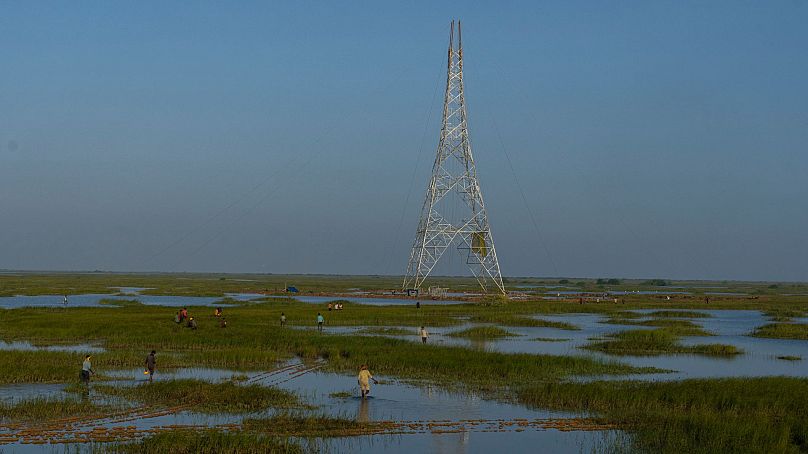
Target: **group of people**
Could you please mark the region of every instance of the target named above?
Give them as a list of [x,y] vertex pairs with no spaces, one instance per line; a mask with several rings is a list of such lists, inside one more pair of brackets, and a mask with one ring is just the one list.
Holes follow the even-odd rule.
[[[373,377],[366,364],[363,364],[360,368],[358,375],[358,382],[362,399],[366,398],[370,392],[370,380],[377,384],[379,382]],[[148,375],[149,382],[152,382],[156,367],[156,351],[152,350],[146,357],[144,364],[145,366],[144,375]],[[92,369],[91,360],[91,354],[85,356],[80,373],[80,380],[84,383],[89,383],[91,375],[95,375],[95,371]],[[175,323],[180,324],[187,320],[186,327],[194,330],[197,329],[197,324],[193,317],[189,316],[187,308],[183,307],[175,316]],[[214,311],[214,317],[220,320],[220,327],[226,327],[226,321],[221,307],[216,307]],[[318,332],[322,332],[325,320],[322,314],[318,312],[316,318],[317,328]],[[418,332],[423,344],[426,344],[429,337],[429,334],[423,325]],[[336,310],[342,310],[342,303],[329,303],[327,307],[329,311]],[[282,312],[280,316],[280,326],[285,328],[287,320],[286,314]],[[416,308],[420,309],[420,302],[416,302]],[[705,302],[709,304],[709,297],[705,297]],[[583,304],[583,298],[580,298],[580,303]],[[614,298],[614,302],[617,303],[617,298]],[[67,299],[65,296],[65,305]]]
[[[370,392],[370,380],[377,384],[379,382],[373,377],[366,364],[363,364],[360,368],[358,376],[358,382],[360,389],[362,399],[366,398]],[[178,324],[186,323],[186,327],[193,329],[197,329],[197,323],[192,316],[190,316],[186,307],[184,307],[176,313],[174,321]],[[144,363],[145,368],[144,375],[148,375],[148,381],[152,382],[156,367],[156,351],[152,350],[146,357]],[[91,358],[89,354],[85,356],[80,373],[80,380],[84,383],[89,383],[91,377],[96,372],[92,369]],[[221,307],[216,307],[214,311],[214,317],[220,320],[220,326],[226,326],[226,321]],[[324,316],[318,312],[316,318],[317,328],[319,332],[323,332],[323,327],[325,320]],[[423,325],[419,330],[419,336],[421,337],[422,343],[426,344],[429,334]],[[328,310],[342,310],[342,303],[328,303]],[[284,312],[281,312],[280,319],[280,326],[285,327],[287,322],[287,318]]]
[[[187,308],[184,307],[178,311],[174,318],[174,322],[179,325],[183,324],[184,321],[187,328],[194,330],[198,329],[198,325],[193,316],[189,316]],[[216,307],[214,311],[214,318],[218,320],[218,323],[221,328],[227,328],[227,321],[224,316],[223,309],[220,307]]]
[[195,331],[198,327],[197,323],[192,316],[189,316],[187,308],[184,307],[180,310],[179,310],[175,316],[174,322],[181,325],[184,321],[186,323],[186,327],[191,329]]
[[[370,392],[370,380],[377,384],[378,383],[369,370],[367,365],[363,364],[360,368],[358,376],[358,382],[362,399],[366,398]],[[143,374],[148,376],[148,381],[152,383],[156,368],[156,351],[152,350],[146,357],[144,363],[145,370]],[[85,356],[80,373],[80,381],[85,384],[89,384],[91,376],[96,374],[92,367],[90,354]],[[425,344],[427,335],[423,326],[421,328],[421,335]]]

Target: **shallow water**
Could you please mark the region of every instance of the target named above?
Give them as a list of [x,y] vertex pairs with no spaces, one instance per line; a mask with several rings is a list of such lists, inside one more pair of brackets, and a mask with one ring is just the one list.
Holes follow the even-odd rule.
[[11,309],[25,307],[51,307],[55,308],[70,307],[94,307],[103,306],[98,303],[103,299],[120,300],[133,299],[129,296],[118,296],[111,294],[83,294],[79,295],[68,295],[68,304],[64,306],[63,299],[63,295],[47,295],[25,296],[0,297],[0,308]]
[[114,286],[109,288],[113,289],[117,289],[120,293],[128,295],[135,295],[140,293],[145,290],[149,290],[154,288],[146,287],[124,287]]
[[[609,360],[615,360],[637,366],[650,366],[677,372],[652,376],[642,375],[631,378],[672,380],[676,379],[751,376],[773,376],[777,375],[801,377],[808,377],[808,341],[781,339],[754,338],[749,336],[757,327],[767,323],[766,318],[758,311],[723,310],[719,311],[705,310],[712,317],[690,319],[693,323],[701,326],[715,336],[703,337],[684,337],[681,342],[686,345],[705,344],[729,344],[740,348],[745,353],[728,357],[682,354],[651,356],[614,356],[578,348],[588,343],[587,337],[599,337],[607,333],[630,329],[645,328],[628,325],[608,325],[589,318],[582,319],[567,316],[547,317],[543,318],[569,322],[581,327],[581,331],[564,331],[556,330],[543,337],[572,337],[565,347],[562,342],[555,343],[541,342],[543,351],[568,348],[562,354],[580,355]],[[802,356],[806,361],[787,361],[775,358],[784,355]],[[515,345],[501,347],[513,350]]]
[[[722,310],[699,310],[711,317],[688,319],[715,335],[708,337],[689,337],[682,340],[684,344],[719,343],[735,345],[744,350],[744,354],[728,358],[697,355],[613,356],[581,349],[590,339],[629,329],[648,329],[641,326],[602,323],[609,317],[599,314],[541,315],[536,318],[570,323],[580,328],[579,332],[553,328],[503,327],[519,337],[486,341],[475,341],[447,336],[450,332],[480,325],[470,324],[447,328],[427,328],[430,332],[429,344],[458,345],[485,350],[581,356],[677,371],[672,373],[628,376],[579,377],[586,380],[605,379],[673,380],[686,378],[782,375],[808,377],[808,341],[754,338],[747,335],[769,320],[758,311]],[[527,409],[521,406],[487,400],[475,394],[451,393],[429,385],[416,385],[393,379],[372,387],[372,399],[364,401],[357,398],[356,377],[320,372],[314,369],[291,369],[282,373],[269,374],[254,372],[246,374],[256,379],[246,381],[278,386],[300,393],[305,400],[319,406],[316,412],[368,421],[480,420],[560,418],[581,416],[567,413]],[[471,429],[450,433],[426,433],[340,438],[316,441],[317,445],[338,452],[366,451],[415,452],[490,452],[506,448],[508,452],[585,452],[609,446],[626,435],[615,431],[587,432],[564,432],[556,430],[527,429],[523,432],[490,432]],[[144,429],[172,424],[199,424],[209,426],[239,422],[243,416],[202,415],[191,412],[180,412],[175,414],[145,417],[132,421],[104,423],[105,427],[132,425]],[[64,396],[63,385],[9,385],[0,387],[0,400]],[[155,379],[190,378],[219,381],[245,373],[228,370],[202,369],[158,370]],[[121,385],[133,385],[146,380],[139,369],[112,372]],[[363,327],[326,327],[326,333],[353,335]],[[16,444],[8,446],[15,452],[40,452],[43,448]],[[411,335],[394,337],[420,342],[415,327],[403,327],[412,331]],[[775,357],[788,355],[804,357],[803,361],[784,361]],[[336,392],[350,392],[350,397],[331,397]],[[564,339],[557,342],[539,341],[535,338]],[[644,315],[660,309],[637,310]]]
[[528,429],[520,433],[510,432],[501,433],[476,431],[463,431],[454,433],[403,435],[399,436],[383,435],[318,440],[318,445],[323,446],[327,452],[347,453],[358,452],[377,452],[410,454],[415,453],[448,453],[488,454],[497,452],[516,453],[567,453],[612,452],[611,447],[615,445],[628,446],[628,435],[615,431],[589,432],[563,432],[555,430],[539,431]]
[[[359,398],[356,377],[314,371],[284,382],[284,377],[273,376],[268,382],[303,395],[310,402],[319,406],[318,410],[332,415],[353,418],[359,421],[375,421],[474,420],[564,418],[580,416],[572,413],[542,410],[532,410],[521,406],[484,399],[475,394],[451,393],[430,385],[416,386],[386,377],[376,376],[384,383],[371,386],[371,399],[363,400]],[[528,430],[521,432],[484,433],[472,431],[447,434],[408,434],[394,437],[383,435],[329,440],[326,444],[340,452],[350,452],[359,448],[384,448],[386,452],[490,452],[497,447],[508,446],[508,452],[536,452],[536,446],[546,447],[550,452],[589,452],[600,443],[614,435],[602,432],[563,432],[555,430]],[[335,392],[350,392],[352,397],[330,397]]]
[[[576,331],[547,328],[521,327],[503,327],[508,331],[520,335],[516,337],[490,340],[469,339],[446,336],[450,332],[463,330],[479,324],[467,324],[457,327],[427,329],[430,335],[429,344],[452,345],[501,352],[583,356],[608,361],[616,361],[640,367],[648,366],[675,372],[660,374],[645,374],[628,377],[633,379],[666,380],[696,378],[781,375],[785,376],[808,377],[808,341],[802,340],[754,338],[747,335],[767,322],[767,318],[758,311],[730,310],[700,310],[712,317],[688,319],[715,335],[707,337],[686,337],[681,340],[684,345],[705,344],[726,344],[733,345],[743,350],[743,354],[725,357],[685,354],[670,354],[654,356],[638,356],[610,355],[580,348],[596,339],[620,331],[650,328],[642,326],[602,323],[609,318],[599,314],[542,315],[536,318],[570,323],[582,329]],[[366,327],[331,327],[328,332],[349,334]],[[412,330],[412,336],[389,336],[420,343],[415,327],[397,327]],[[804,360],[792,361],[778,359],[777,356],[800,356]],[[540,341],[535,338],[564,339],[560,341]],[[641,313],[650,313],[659,309],[637,310]],[[626,376],[611,376],[613,380]]]
[[184,296],[160,295],[138,295],[135,299],[146,305],[151,305],[171,307],[202,306],[218,306],[227,307],[227,304],[222,302],[225,297],[235,301],[244,302],[259,298],[263,298],[266,295],[248,293],[244,294],[236,293],[225,293],[223,297],[206,297]]
[[[34,399],[39,398],[43,398],[60,399],[65,398],[69,395],[63,391],[65,384],[27,384],[9,384],[0,386],[0,400],[8,403],[13,401]],[[1,453],[3,448],[0,448]]]
[[[467,301],[436,300],[424,299],[383,298],[363,297],[334,296],[293,296],[291,297],[300,302],[314,304],[325,304],[331,301],[344,300],[353,303],[379,306],[392,305],[414,305],[419,301],[422,306],[427,305],[458,304],[468,304]],[[270,298],[287,298],[287,296],[270,296]]]
[[[295,392],[318,408],[313,412],[363,421],[377,421],[450,422],[453,433],[411,433],[396,435],[377,435],[313,440],[315,446],[336,452],[352,452],[358,449],[371,450],[383,449],[387,452],[401,453],[420,452],[489,452],[497,447],[508,445],[508,452],[535,452],[537,446],[561,453],[590,452],[600,446],[609,445],[624,434],[612,430],[594,432],[574,431],[569,432],[531,427],[524,429],[514,425],[511,430],[486,432],[504,422],[514,424],[515,418],[530,421],[545,419],[572,418],[580,415],[565,412],[532,410],[520,406],[483,399],[476,394],[450,393],[429,385],[419,386],[380,376],[383,384],[373,385],[371,397],[365,400],[359,399],[355,377],[323,372],[299,364],[277,373],[251,373],[248,382],[280,387]],[[170,425],[194,425],[211,426],[236,423],[247,417],[271,416],[271,412],[261,412],[244,415],[207,415],[183,411],[166,415],[145,413],[138,419],[113,418],[81,423],[69,430],[88,430],[93,427],[113,428],[131,426],[141,430]],[[66,396],[62,389],[64,385],[19,385],[0,387],[0,396],[50,397],[55,398]],[[174,378],[196,378],[219,382],[241,372],[215,369],[180,369],[156,375],[155,380]],[[127,387],[143,382],[138,369],[118,372],[123,378],[116,383]],[[42,452],[45,447],[17,444],[6,445],[15,452]],[[350,397],[331,397],[336,392],[350,393]],[[104,399],[92,393],[92,400]]]
[[[240,372],[227,369],[203,368],[183,368],[162,370],[158,367],[155,371],[154,380],[161,380],[184,379],[195,379],[213,382],[217,382],[230,379],[234,376],[240,376],[245,375],[245,372]],[[136,384],[148,381],[148,376],[143,374],[144,370],[141,368],[135,369],[117,370],[104,373],[111,377],[123,380],[129,380],[129,384]],[[159,352],[158,354],[158,365],[159,367]]]
[[692,292],[682,291],[652,291],[648,290],[638,291],[583,291],[579,290],[559,291],[549,291],[543,292],[547,295],[551,295],[555,294],[558,295],[575,296],[612,295],[633,295],[631,294],[640,295],[688,295]]
[[99,302],[104,299],[113,300],[136,300],[145,305],[150,305],[172,307],[199,306],[227,306],[221,302],[226,298],[242,302],[264,297],[264,295],[248,293],[227,293],[222,297],[202,297],[159,295],[149,295],[133,294],[129,295],[103,294],[92,294],[68,295],[68,305],[63,304],[63,295],[43,295],[31,296],[21,295],[9,297],[0,297],[0,308],[9,309],[28,307],[50,307],[54,308],[87,307],[107,307],[114,308],[114,305],[103,305]]

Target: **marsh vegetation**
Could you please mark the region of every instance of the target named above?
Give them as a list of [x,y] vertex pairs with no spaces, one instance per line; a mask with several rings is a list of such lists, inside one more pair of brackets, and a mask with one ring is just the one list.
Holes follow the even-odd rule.
[[808,324],[802,323],[772,323],[759,327],[752,335],[756,337],[771,338],[808,340]]
[[733,345],[715,344],[684,345],[679,342],[682,332],[679,327],[671,329],[665,328],[650,330],[636,330],[622,331],[608,336],[609,340],[588,344],[585,348],[616,355],[658,355],[675,353],[711,355],[722,356],[739,354],[743,352]]
[[[179,406],[195,413],[248,415],[237,427],[227,431],[173,430],[114,447],[122,452],[256,452],[305,450],[289,437],[325,438],[372,433],[379,429],[371,423],[318,414],[305,398],[273,386],[253,383],[252,378],[295,358],[326,371],[354,376],[360,364],[369,364],[374,374],[537,407],[580,412],[629,432],[638,450],[667,452],[754,451],[782,452],[806,450],[806,380],[797,378],[737,378],[665,382],[578,380],[629,375],[635,378],[661,370],[624,363],[618,355],[663,355],[694,354],[727,358],[740,355],[739,348],[718,342],[690,345],[682,337],[712,335],[700,325],[711,316],[702,310],[755,309],[781,321],[760,326],[754,336],[805,340],[805,325],[791,321],[808,313],[808,297],[780,296],[779,291],[802,292],[790,286],[739,284],[737,289],[755,297],[712,296],[708,308],[699,290],[667,300],[651,294],[626,294],[619,303],[570,300],[546,301],[539,296],[490,305],[475,302],[400,306],[370,306],[345,301],[342,311],[324,312],[323,307],[286,298],[268,298],[247,302],[234,302],[224,310],[229,327],[221,329],[210,307],[188,307],[200,327],[194,331],[172,322],[177,308],[145,305],[136,300],[114,301],[104,307],[26,308],[0,311],[0,334],[3,341],[26,341],[34,345],[93,345],[101,349],[91,357],[97,374],[88,388],[77,384],[83,351],[0,350],[0,384],[68,383],[67,397],[25,399],[1,404],[0,415],[5,422],[50,422],[64,418],[92,418],[114,411],[114,401],[149,407]],[[276,292],[290,277],[170,275],[139,276],[77,275],[0,276],[2,294],[104,293],[112,286],[149,287],[152,294],[223,296],[227,292]],[[552,344],[581,333],[575,321],[560,321],[557,314],[601,314],[607,323],[628,326],[589,343],[585,348],[616,356],[614,361],[580,355],[507,353],[432,342],[426,345],[392,336],[416,336],[418,326],[441,327],[464,339],[505,342],[524,332],[518,339]],[[341,279],[315,276],[290,278],[315,294],[380,288],[389,284],[386,278],[361,277]],[[141,368],[146,352],[158,350],[158,380],[150,385],[118,386],[119,372]],[[188,366],[223,369],[236,376],[221,382],[169,379],[160,374]],[[571,284],[582,291],[650,289],[646,284],[622,280],[617,284],[582,280]],[[515,280],[508,285],[554,286],[556,280]],[[315,332],[315,315],[321,310],[326,317],[326,333]],[[329,333],[333,327],[363,327],[351,332],[370,336]],[[85,399],[87,389],[110,400],[107,404]],[[331,397],[350,400],[352,392],[335,389]],[[792,362],[799,368],[798,355],[779,355]],[[279,327],[280,313],[287,317],[287,328]],[[471,289],[473,282],[453,281]],[[269,410],[270,416],[254,416]]]

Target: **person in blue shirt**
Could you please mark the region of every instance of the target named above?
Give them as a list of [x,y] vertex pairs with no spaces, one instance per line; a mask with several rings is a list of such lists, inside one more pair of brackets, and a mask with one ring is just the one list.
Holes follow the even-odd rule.
[[322,332],[323,328],[324,318],[320,313],[317,314],[317,319],[318,331],[321,332]]

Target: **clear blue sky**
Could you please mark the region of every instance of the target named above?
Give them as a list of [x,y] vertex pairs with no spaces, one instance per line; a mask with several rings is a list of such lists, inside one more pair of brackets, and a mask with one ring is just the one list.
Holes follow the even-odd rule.
[[[808,3],[803,1],[539,2],[395,2],[382,7],[378,2],[1,2],[0,7],[0,268],[399,274],[404,271],[437,142],[449,20],[463,20],[467,98],[472,142],[504,275],[808,280]],[[460,271],[457,258],[444,271]]]

